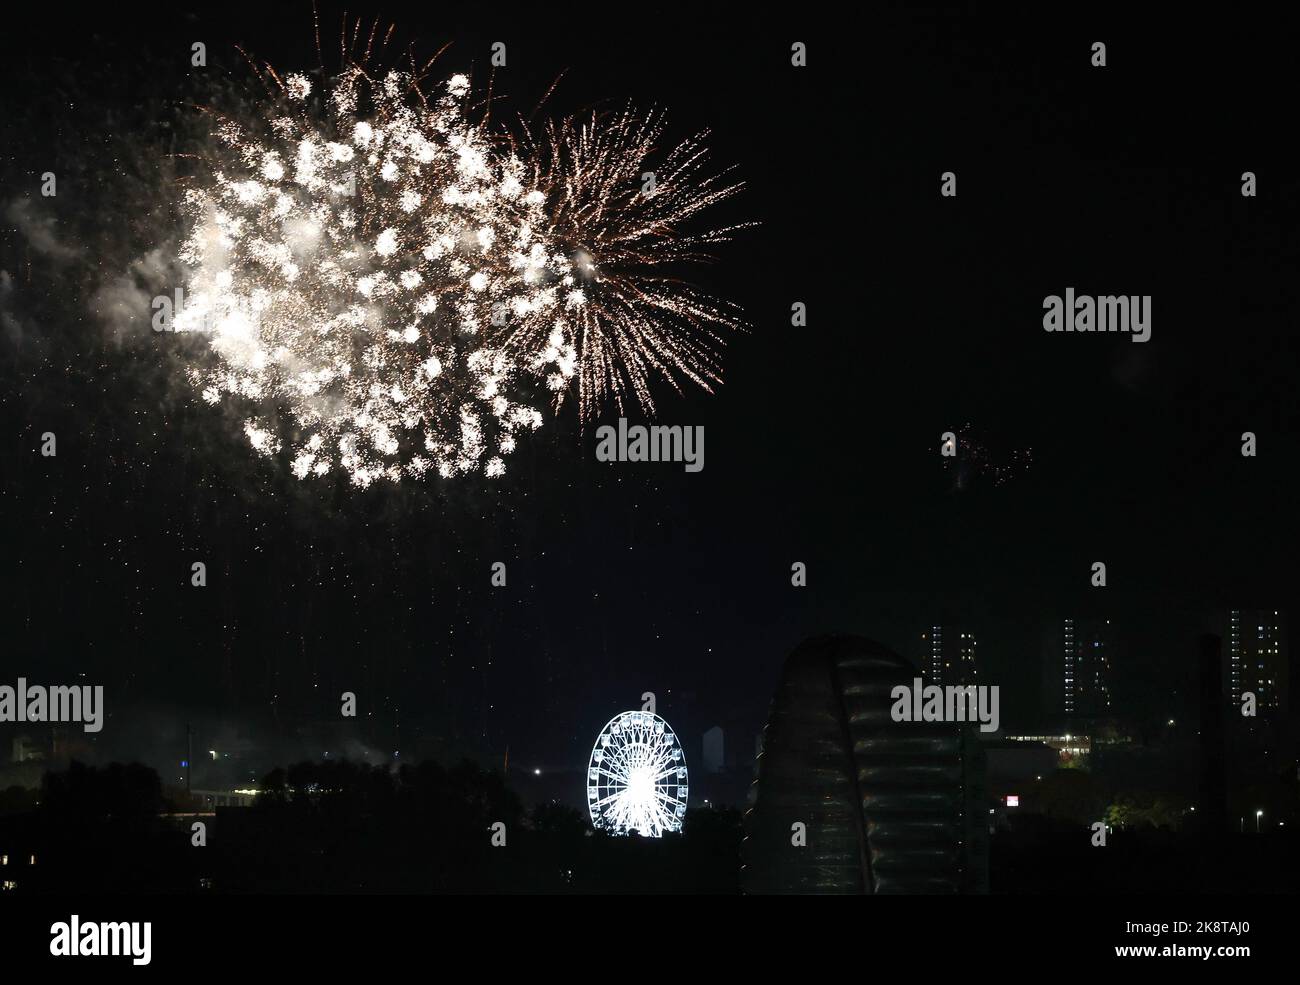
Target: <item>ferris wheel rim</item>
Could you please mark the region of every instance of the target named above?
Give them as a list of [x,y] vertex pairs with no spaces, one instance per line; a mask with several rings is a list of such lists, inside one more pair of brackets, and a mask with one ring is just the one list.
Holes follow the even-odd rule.
[[[593,827],[622,835],[637,833],[643,836],[660,837],[666,832],[680,832],[689,797],[689,773],[681,740],[666,719],[650,710],[626,710],[611,717],[598,732],[589,757],[587,772],[587,808]],[[625,719],[632,719],[627,734],[634,728],[663,738],[662,750],[645,762],[630,763],[622,751],[639,746],[649,748],[644,742],[623,742],[624,729],[614,730]],[[641,768],[649,767],[652,775],[639,777],[641,789],[637,800],[629,802],[628,793],[632,786],[628,768],[634,765]],[[612,744],[608,736],[619,736]],[[605,755],[613,747],[614,755]]]

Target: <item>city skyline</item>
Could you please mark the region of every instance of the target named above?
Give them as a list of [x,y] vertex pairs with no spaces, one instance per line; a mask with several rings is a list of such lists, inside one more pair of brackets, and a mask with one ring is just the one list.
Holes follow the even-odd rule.
[[[762,19],[729,9],[364,7],[319,0],[211,7],[152,1],[117,9],[10,11],[0,43],[0,602],[8,635],[0,661],[0,887],[7,956],[95,973],[139,958],[169,973],[207,963],[309,972],[318,961],[427,958],[446,930],[471,954],[555,952],[551,897],[654,898],[767,894],[943,897],[871,904],[873,934],[928,957],[941,924],[939,968],[1000,953],[1011,970],[1171,957],[1286,955],[1281,917],[1300,862],[1300,709],[1293,688],[1294,181],[1277,95],[1289,91],[1293,30],[1243,13],[1238,27],[1040,13],[1005,27],[985,8],[900,5]],[[425,905],[432,896],[502,897],[503,920],[464,906],[474,934]],[[759,931],[760,945],[710,943],[706,954],[781,953],[796,936]]]

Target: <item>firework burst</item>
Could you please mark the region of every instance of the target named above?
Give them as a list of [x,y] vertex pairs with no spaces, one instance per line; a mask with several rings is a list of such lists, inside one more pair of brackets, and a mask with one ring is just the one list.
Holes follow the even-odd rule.
[[685,379],[707,390],[722,377],[717,359],[723,331],[740,327],[739,313],[665,272],[707,259],[705,248],[726,241],[739,225],[684,234],[699,213],[737,193],[742,186],[706,172],[705,133],[676,145],[654,170],[646,169],[665,127],[661,111],[642,117],[629,109],[603,122],[594,115],[582,123],[572,120],[547,127],[545,149],[529,155],[536,162],[532,183],[548,191],[548,213],[551,237],[565,244],[585,299],[572,316],[579,356],[578,386],[583,417],[590,417],[610,395],[621,411],[633,397],[644,411],[654,413],[650,379],[657,373],[678,388]]
[[607,399],[653,412],[652,379],[709,387],[721,377],[717,353],[726,331],[741,326],[737,312],[675,279],[670,272],[728,237],[734,228],[686,232],[698,214],[741,188],[706,172],[703,135],[673,147],[656,167],[649,163],[663,134],[663,114],[625,112],[550,125],[540,138],[499,139],[465,114],[470,82],[458,74],[432,89],[417,72],[389,71],[377,77],[356,63],[318,87],[305,75],[264,74],[274,84],[261,112],[214,116],[211,174],[188,189],[184,203],[193,223],[179,256],[190,272],[176,330],[208,332],[211,354],[187,371],[207,402],[242,401],[250,408],[244,431],[259,453],[285,456],[300,479],[342,468],[357,486],[427,473],[500,475],[520,435],[543,424],[543,408],[576,389],[581,416],[592,416]]
[[954,489],[964,490],[977,475],[991,480],[994,486],[1002,486],[1011,480],[1027,473],[1033,464],[1033,449],[1029,448],[1013,450],[1007,458],[998,457],[976,437],[977,433],[970,423],[966,423],[955,433],[957,450],[957,456],[943,459],[944,466],[955,470]]

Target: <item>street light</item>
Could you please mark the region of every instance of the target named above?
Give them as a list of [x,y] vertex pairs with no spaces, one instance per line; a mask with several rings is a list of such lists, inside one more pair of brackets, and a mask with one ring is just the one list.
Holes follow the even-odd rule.
[[1258,835],[1260,832],[1260,820],[1264,812],[1261,810],[1257,810],[1255,815],[1256,817],[1256,829]]

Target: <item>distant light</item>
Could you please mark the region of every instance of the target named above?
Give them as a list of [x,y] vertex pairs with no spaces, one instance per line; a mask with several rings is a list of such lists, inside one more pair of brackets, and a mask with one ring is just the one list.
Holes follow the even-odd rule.
[[209,753],[212,759],[216,759],[218,754],[216,750],[209,750]]
[[1167,724],[1170,726],[1174,726],[1175,724],[1175,720],[1171,718],[1172,719],[1169,719]]
[[541,772],[540,768],[534,768],[533,772],[535,776],[540,776]]
[[1020,799],[1018,795],[1007,795],[1006,800],[1006,807],[1019,807]]
[[1262,817],[1262,816],[1264,812],[1261,810],[1257,810],[1256,813],[1256,817]]
[[189,764],[187,760],[183,760],[180,765],[184,768],[188,768]]

